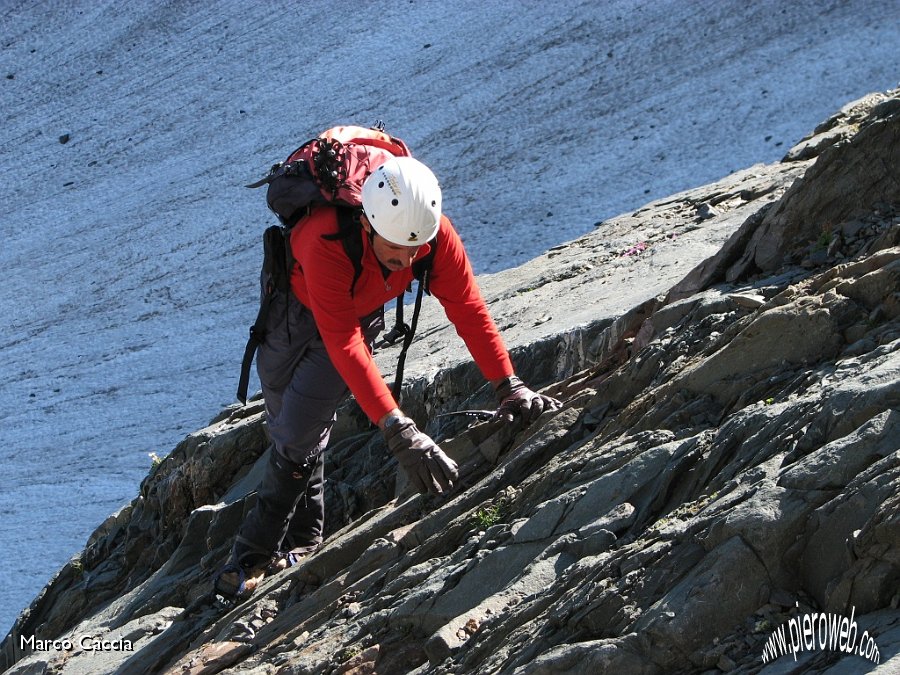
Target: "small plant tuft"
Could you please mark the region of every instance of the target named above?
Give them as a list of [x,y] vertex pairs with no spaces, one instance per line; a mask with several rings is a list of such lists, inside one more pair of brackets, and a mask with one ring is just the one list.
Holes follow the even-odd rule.
[[832,229],[831,223],[827,222],[820,227],[820,234],[813,247],[813,251],[827,250],[833,240],[834,236]]
[[346,647],[337,653],[338,663],[344,663],[357,656],[362,653],[362,648],[356,645],[351,645],[353,646]]
[[76,576],[80,578],[85,574],[84,565],[82,560],[79,556],[71,561],[71,567]]
[[753,630],[754,633],[763,633],[770,632],[774,627],[771,621],[767,619],[762,619],[757,621],[756,620]]
[[486,529],[498,523],[502,518],[502,509],[500,504],[493,504],[486,507],[479,508],[474,515],[474,520],[478,529]]
[[515,489],[508,487],[485,506],[479,507],[472,516],[472,524],[475,529],[484,530],[501,522],[505,517],[515,497],[516,493]]

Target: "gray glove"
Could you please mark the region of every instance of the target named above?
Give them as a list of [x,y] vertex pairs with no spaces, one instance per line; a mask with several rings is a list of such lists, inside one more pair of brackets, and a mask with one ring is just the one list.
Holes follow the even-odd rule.
[[533,422],[546,410],[558,410],[562,405],[560,400],[531,391],[517,376],[511,376],[502,382],[496,389],[496,395],[501,404],[495,416],[508,422],[513,422],[515,418],[519,418],[527,425]]
[[410,481],[419,493],[441,494],[451,488],[458,477],[458,468],[456,463],[446,455],[430,437],[418,429],[412,419],[404,416],[395,416],[388,419],[383,432],[386,443],[407,475]]

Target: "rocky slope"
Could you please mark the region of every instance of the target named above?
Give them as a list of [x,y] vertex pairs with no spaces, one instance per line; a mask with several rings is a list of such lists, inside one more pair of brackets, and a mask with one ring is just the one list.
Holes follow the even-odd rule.
[[[20,618],[3,644],[0,665],[13,673],[474,673],[865,672],[877,666],[862,656],[812,649],[763,663],[765,643],[779,626],[820,611],[852,618],[878,648],[879,673],[900,670],[900,180],[900,90],[850,103],[774,166],[759,166],[622,216],[516,270],[484,278],[482,285],[524,378],[565,400],[565,406],[526,429],[435,416],[464,407],[489,405],[486,390],[436,312],[425,319],[411,358],[419,368],[406,390],[406,406],[460,463],[463,484],[447,498],[409,496],[382,444],[351,403],[346,406],[330,450],[328,500],[331,535],[322,549],[296,567],[269,578],[250,600],[229,610],[209,602],[210,575],[223,563],[235,529],[248,506],[267,442],[259,401],[226,411],[207,428],[189,436],[149,473],[136,500],[106,521]],[[379,354],[388,371],[395,352]]]

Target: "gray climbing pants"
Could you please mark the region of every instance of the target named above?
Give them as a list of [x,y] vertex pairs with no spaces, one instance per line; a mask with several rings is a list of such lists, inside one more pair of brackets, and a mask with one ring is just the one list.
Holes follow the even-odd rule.
[[[269,460],[257,492],[257,503],[245,518],[234,544],[233,559],[243,565],[252,566],[267,562],[275,552],[315,546],[322,542],[325,514],[324,491],[324,453],[336,416],[336,409],[349,392],[346,385],[332,363],[316,327],[311,311],[303,306],[291,293],[287,299],[281,294],[275,300],[269,314],[265,340],[257,352],[257,369],[264,397],[268,430],[272,443]],[[370,346],[384,325],[383,309],[359,321]]]

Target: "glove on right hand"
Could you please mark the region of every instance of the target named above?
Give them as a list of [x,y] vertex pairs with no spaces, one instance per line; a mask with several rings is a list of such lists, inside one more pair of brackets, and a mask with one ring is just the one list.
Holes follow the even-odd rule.
[[430,437],[418,429],[412,419],[405,417],[398,417],[385,426],[383,433],[388,446],[408,476],[410,481],[419,493],[429,492],[438,495],[450,489],[458,477],[458,468],[456,463],[446,455]]
[[537,393],[529,389],[517,376],[510,376],[497,388],[495,393],[500,404],[495,416],[508,422],[513,422],[516,417],[521,418],[526,425],[533,422],[546,410],[558,410],[562,405],[560,401],[552,397]]

